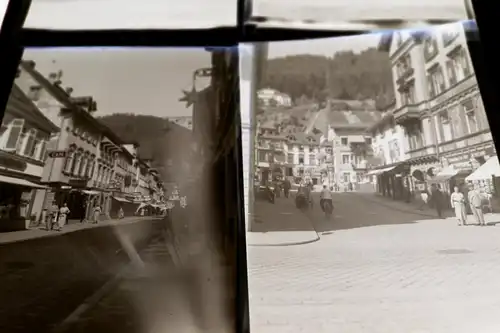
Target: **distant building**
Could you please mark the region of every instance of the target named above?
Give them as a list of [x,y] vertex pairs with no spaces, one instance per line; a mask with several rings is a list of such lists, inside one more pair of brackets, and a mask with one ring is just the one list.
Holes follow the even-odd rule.
[[181,116],[177,117],[167,117],[168,121],[188,129],[191,130],[193,129],[193,120],[192,116]]
[[323,183],[337,184],[360,183],[363,179],[363,175],[367,169],[368,158],[372,155],[371,148],[372,140],[371,136],[367,133],[367,129],[381,119],[381,115],[379,111],[369,110],[338,110],[338,102],[329,101],[326,106],[312,119],[308,126],[307,132],[318,131],[322,133],[320,139],[320,165]]
[[269,88],[265,88],[258,91],[257,93],[258,105],[266,107],[292,107],[292,100],[290,96],[286,94],[280,92],[274,89]]

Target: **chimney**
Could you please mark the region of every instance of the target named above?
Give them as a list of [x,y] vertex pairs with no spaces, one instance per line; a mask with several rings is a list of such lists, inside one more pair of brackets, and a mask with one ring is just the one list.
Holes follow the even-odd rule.
[[65,90],[65,92],[69,95],[71,95],[72,91],[73,93],[73,88],[71,87],[67,87]]

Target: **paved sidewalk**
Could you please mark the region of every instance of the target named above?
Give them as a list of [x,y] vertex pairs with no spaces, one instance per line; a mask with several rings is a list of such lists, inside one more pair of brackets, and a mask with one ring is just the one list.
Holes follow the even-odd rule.
[[128,217],[120,220],[116,219],[102,221],[97,224],[87,223],[77,223],[66,225],[62,231],[48,231],[44,225],[27,230],[0,233],[0,245],[41,238],[58,236],[77,231],[86,229],[127,224],[139,221],[158,218],[150,216],[140,217],[135,216],[133,217]]
[[[427,217],[432,217],[438,219],[436,210],[428,207],[425,207],[419,210],[420,202],[414,202],[408,203],[400,201],[395,201],[386,197],[373,193],[365,193],[349,192],[349,194],[355,196],[360,197],[371,202],[376,203],[388,208],[399,211],[403,212],[407,212]],[[486,213],[485,216],[485,221],[490,224],[495,224],[500,223],[500,213]],[[454,211],[450,209],[443,210],[443,216],[446,220],[455,219]],[[474,223],[474,218],[472,214],[468,214],[468,222]]]
[[306,244],[319,240],[319,237],[314,228],[312,221],[302,212],[295,207],[293,198],[282,198],[276,198],[275,204],[262,201],[254,201],[254,216],[251,217],[252,231],[247,233],[247,244],[251,246],[280,246]]

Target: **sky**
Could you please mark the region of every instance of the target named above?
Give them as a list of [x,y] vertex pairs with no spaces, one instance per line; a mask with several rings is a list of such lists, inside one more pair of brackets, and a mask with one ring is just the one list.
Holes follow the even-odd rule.
[[59,29],[116,29],[123,28],[138,29],[142,28],[159,29],[169,29],[210,28],[216,26],[236,26],[237,1],[232,0],[105,0],[33,0],[25,23],[25,27],[36,28]]
[[326,38],[295,41],[271,42],[269,44],[268,58],[272,58],[281,57],[289,55],[306,54],[332,56],[337,52],[351,50],[354,52],[358,53],[368,48],[377,46],[381,36],[380,32],[379,33],[370,34],[346,37]]
[[[193,71],[199,68],[211,67],[211,54],[203,49],[190,48],[42,48],[31,48],[26,50],[23,56],[23,60],[32,60],[36,62],[36,69],[46,76],[51,72],[63,70],[62,87],[73,87],[73,96],[93,96],[97,103],[98,110],[96,116],[108,115],[115,113],[131,113],[164,117],[181,116],[191,116],[193,110],[185,107],[185,103],[177,101],[182,95],[182,90],[190,91],[192,87],[192,79]],[[208,79],[197,79],[196,84],[197,90],[201,90],[208,85]]]

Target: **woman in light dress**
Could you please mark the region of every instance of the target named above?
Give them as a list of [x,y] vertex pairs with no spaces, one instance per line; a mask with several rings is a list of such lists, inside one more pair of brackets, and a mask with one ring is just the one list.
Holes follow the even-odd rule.
[[66,203],[65,202],[61,208],[60,207],[58,218],[58,231],[61,231],[63,227],[67,222],[67,217],[70,212],[69,208],[68,208]]
[[99,204],[98,204],[94,207],[93,212],[93,224],[97,224],[99,221],[100,213],[101,215],[102,210]]
[[454,190],[454,191],[451,195],[450,200],[451,202],[451,206],[455,211],[456,218],[458,219],[458,224],[459,226],[468,224],[467,223],[466,206],[465,202],[465,198],[464,194],[459,191],[459,187],[455,185]]

